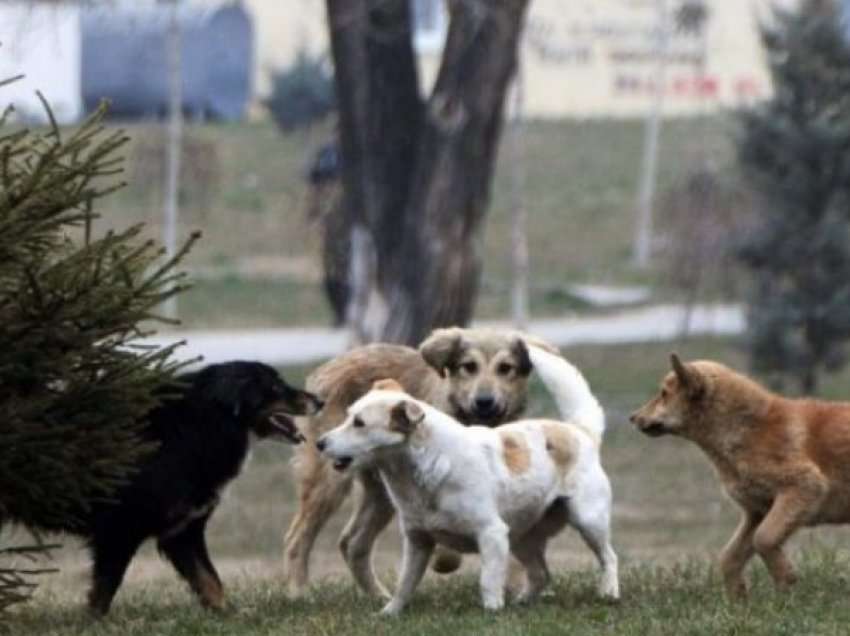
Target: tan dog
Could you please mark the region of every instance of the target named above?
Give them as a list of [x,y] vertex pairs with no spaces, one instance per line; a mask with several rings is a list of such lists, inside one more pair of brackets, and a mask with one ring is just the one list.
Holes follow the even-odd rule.
[[850,404],[802,399],[788,399],[771,392],[750,379],[716,362],[700,361],[684,364],[673,354],[671,358],[673,371],[664,378],[660,391],[654,398],[632,414],[630,420],[643,432],[652,436],[672,434],[681,436],[699,445],[714,464],[726,492],[743,510],[741,523],[719,559],[726,590],[734,598],[747,594],[743,571],[748,561],[756,554],[761,557],[778,587],[784,587],[796,581],[793,569],[782,546],[799,527],[822,524],[850,522]]
[[[354,349],[321,366],[308,377],[306,386],[326,403],[320,415],[298,422],[307,443],[297,446],[294,464],[299,493],[299,508],[285,536],[285,555],[289,593],[294,596],[302,595],[308,582],[308,566],[311,549],[320,530],[345,499],[356,476],[363,489],[354,511],[340,538],[340,549],[359,586],[370,595],[389,596],[374,574],[371,565],[372,547],[378,535],[392,518],[395,511],[375,470],[339,472],[315,448],[316,439],[344,421],[349,406],[369,391],[375,381],[386,378],[397,380],[409,395],[428,403],[467,424],[497,425],[516,418],[524,410],[527,394],[527,380],[532,368],[525,340],[550,349],[546,344],[515,332],[478,329],[449,328],[436,330],[422,344],[418,350],[398,345],[375,344]],[[450,571],[459,565],[459,557],[444,552],[433,567],[441,571]]]

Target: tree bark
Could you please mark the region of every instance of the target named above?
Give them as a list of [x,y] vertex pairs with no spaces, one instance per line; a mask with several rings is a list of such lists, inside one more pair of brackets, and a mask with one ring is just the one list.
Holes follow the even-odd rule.
[[352,283],[353,300],[349,315],[358,341],[379,340],[416,343],[435,326],[467,323],[472,315],[481,268],[476,239],[487,208],[506,91],[516,66],[516,54],[528,0],[449,0],[450,27],[434,91],[426,102],[421,98],[412,38],[412,24],[408,0],[327,0],[340,118],[340,136],[345,208],[354,220],[357,249],[352,251],[352,271],[360,274]]

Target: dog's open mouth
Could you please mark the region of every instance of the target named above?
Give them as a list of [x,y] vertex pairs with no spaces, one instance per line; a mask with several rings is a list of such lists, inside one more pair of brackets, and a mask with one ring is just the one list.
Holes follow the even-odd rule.
[[655,421],[639,427],[642,432],[647,435],[653,437],[658,437],[664,435],[667,431],[666,427],[660,422]]
[[353,458],[349,456],[344,456],[335,459],[333,463],[333,468],[338,471],[343,471],[349,467],[353,460]]
[[280,439],[294,444],[298,444],[304,441],[304,436],[298,429],[293,420],[289,415],[278,411],[270,413],[264,420],[262,425],[258,428],[257,432],[260,436]]

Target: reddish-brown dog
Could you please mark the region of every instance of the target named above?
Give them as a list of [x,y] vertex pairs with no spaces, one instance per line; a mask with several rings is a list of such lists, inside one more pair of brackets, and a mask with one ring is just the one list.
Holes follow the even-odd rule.
[[755,553],[762,558],[777,586],[786,587],[795,581],[795,573],[782,547],[797,528],[821,524],[850,522],[850,404],[803,399],[788,399],[771,392],[745,376],[715,362],[698,360],[684,365],[674,353],[671,357],[673,371],[666,375],[656,396],[632,414],[630,418],[640,431],[652,436],[674,434],[695,442],[711,459],[727,493],[743,510],[742,519],[734,535],[721,554],[720,564],[726,590],[732,597],[742,597],[747,593],[743,570]]

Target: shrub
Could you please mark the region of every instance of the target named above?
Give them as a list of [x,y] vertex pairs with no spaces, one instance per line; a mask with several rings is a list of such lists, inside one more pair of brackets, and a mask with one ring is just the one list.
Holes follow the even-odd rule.
[[313,123],[325,117],[336,108],[332,74],[329,69],[324,55],[313,56],[303,49],[298,52],[295,62],[290,68],[274,74],[272,78],[272,91],[270,97],[266,100],[266,104],[274,120],[283,131],[290,131]]

